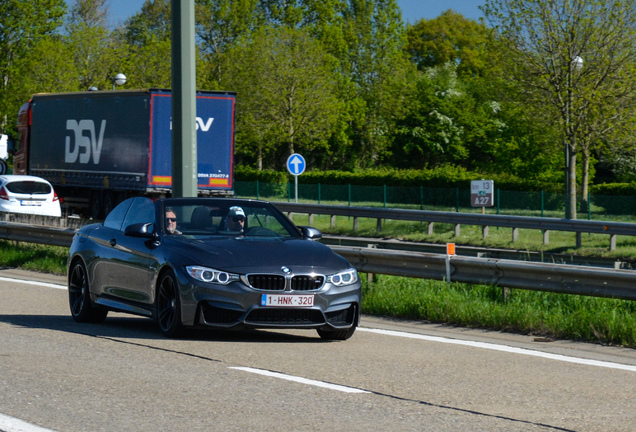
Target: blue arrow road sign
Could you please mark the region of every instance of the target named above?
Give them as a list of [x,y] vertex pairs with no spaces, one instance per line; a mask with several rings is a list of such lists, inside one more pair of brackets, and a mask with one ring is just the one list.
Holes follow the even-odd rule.
[[286,165],[288,170],[291,174],[296,176],[301,175],[305,171],[306,167],[306,163],[304,157],[299,154],[293,153],[288,159]]

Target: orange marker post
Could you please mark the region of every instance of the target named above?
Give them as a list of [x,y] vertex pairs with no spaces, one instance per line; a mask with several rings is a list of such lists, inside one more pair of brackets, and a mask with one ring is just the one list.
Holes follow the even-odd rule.
[[451,271],[450,260],[451,256],[455,256],[455,244],[453,243],[447,243],[446,252],[446,257],[445,261],[446,267],[446,282],[449,283],[451,282]]

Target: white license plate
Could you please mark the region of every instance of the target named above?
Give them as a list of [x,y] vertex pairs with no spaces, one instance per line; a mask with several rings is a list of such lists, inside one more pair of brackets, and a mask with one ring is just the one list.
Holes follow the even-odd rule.
[[261,306],[284,307],[312,307],[314,304],[314,295],[271,295],[263,294],[261,297]]
[[30,201],[24,200],[20,202],[22,206],[41,206],[43,202],[39,201]]

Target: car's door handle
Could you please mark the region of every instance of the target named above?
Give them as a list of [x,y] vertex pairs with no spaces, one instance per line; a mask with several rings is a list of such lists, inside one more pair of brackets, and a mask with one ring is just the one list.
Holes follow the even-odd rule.
[[117,243],[115,239],[111,239],[109,242],[112,247],[116,246]]

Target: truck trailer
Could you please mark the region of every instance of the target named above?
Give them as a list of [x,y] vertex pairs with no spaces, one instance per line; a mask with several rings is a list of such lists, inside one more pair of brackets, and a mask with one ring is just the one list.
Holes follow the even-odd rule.
[[[116,204],[131,196],[165,197],[171,194],[172,174],[171,91],[163,89],[96,91],[34,95],[19,111],[17,128],[18,134],[17,146],[14,150],[13,174],[27,174],[44,178],[52,183],[66,210],[72,212],[82,212],[96,219],[104,218]],[[233,195],[233,176],[235,92],[197,91],[196,96],[197,160],[198,164],[198,195]]]

